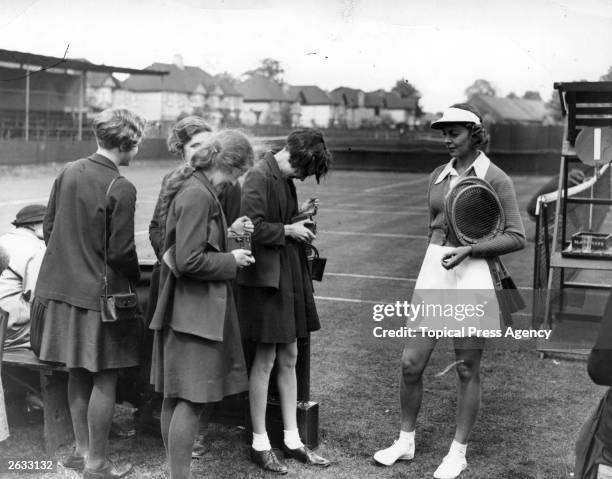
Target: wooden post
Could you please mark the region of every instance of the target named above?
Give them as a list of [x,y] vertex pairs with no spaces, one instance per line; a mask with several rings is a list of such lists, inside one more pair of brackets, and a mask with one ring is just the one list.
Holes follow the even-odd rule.
[[29,141],[29,120],[30,98],[30,79],[29,66],[25,64],[26,74],[26,88],[25,97],[26,95],[25,102],[25,116],[24,133],[25,141]]

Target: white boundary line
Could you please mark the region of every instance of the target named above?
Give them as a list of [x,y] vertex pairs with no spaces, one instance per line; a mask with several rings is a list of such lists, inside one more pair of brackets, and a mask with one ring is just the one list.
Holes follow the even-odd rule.
[[373,275],[354,274],[344,273],[331,273],[327,272],[324,274],[328,276],[351,277],[369,279],[376,279],[393,281],[397,281],[416,282],[416,279],[411,278],[397,277],[392,277]]
[[38,198],[32,198],[26,199],[12,200],[0,202],[0,206],[6,206],[22,204],[31,203],[39,203],[44,202],[46,205],[50,197],[46,196],[48,197]]
[[411,235],[401,234],[379,233],[367,233],[355,232],[335,231],[331,231],[325,230],[320,233],[323,236],[328,234],[333,235],[359,236],[368,236],[373,237],[392,238],[415,239],[427,239],[427,235]]
[[362,191],[368,193],[382,191],[393,188],[403,186],[408,186],[416,184],[423,183],[425,176],[422,178],[417,178],[409,181],[399,182],[376,187],[368,188]]
[[355,299],[341,298],[337,297],[315,296],[313,297],[317,300],[334,301],[342,302],[359,303],[373,304],[377,304],[384,303],[385,302],[367,300]]
[[422,211],[411,211],[407,209],[402,208],[402,211],[394,211],[374,210],[352,209],[330,208],[324,208],[324,212],[339,212],[346,213],[369,214],[378,214],[401,215],[401,216],[408,215],[422,215],[425,213]]

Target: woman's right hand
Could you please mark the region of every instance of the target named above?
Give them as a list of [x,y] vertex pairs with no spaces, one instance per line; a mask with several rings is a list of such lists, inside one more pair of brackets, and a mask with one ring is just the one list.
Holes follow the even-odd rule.
[[301,221],[294,223],[290,225],[285,225],[285,234],[296,240],[309,243],[313,241],[316,237],[315,234],[305,225],[313,225],[314,223],[311,219],[306,219]]
[[246,267],[256,262],[252,255],[251,251],[243,249],[236,249],[231,251],[236,261],[238,267],[241,268]]

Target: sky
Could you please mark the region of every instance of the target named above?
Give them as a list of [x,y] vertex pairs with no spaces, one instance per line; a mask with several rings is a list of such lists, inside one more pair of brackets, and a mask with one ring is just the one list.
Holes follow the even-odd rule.
[[478,78],[488,79],[502,97],[513,91],[520,96],[527,90],[538,90],[545,100],[549,99],[555,81],[596,80],[612,66],[612,0],[239,0],[0,0],[0,48],[61,57],[86,58],[92,62],[125,67],[143,68],[154,62],[170,63],[175,54],[181,54],[185,65],[199,66],[211,74],[227,71],[237,76],[258,66],[260,59],[270,57],[280,61],[285,70],[284,80],[293,85],[317,85],[327,90],[345,86],[371,91],[379,88],[390,89],[398,79],[405,78],[420,91],[423,110],[434,112],[465,99],[464,90]]

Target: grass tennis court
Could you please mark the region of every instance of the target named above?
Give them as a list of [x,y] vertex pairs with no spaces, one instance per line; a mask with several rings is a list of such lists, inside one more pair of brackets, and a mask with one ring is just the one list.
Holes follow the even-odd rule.
[[[375,467],[369,459],[377,449],[390,445],[399,432],[398,369],[403,340],[373,340],[366,336],[371,319],[371,303],[409,299],[425,251],[428,215],[426,204],[427,175],[384,172],[333,171],[319,186],[312,180],[297,184],[299,200],[318,195],[321,201],[318,219],[319,236],[316,243],[322,255],[328,258],[325,281],[314,285],[323,330],[312,335],[311,397],[320,404],[320,451],[335,462],[333,467],[322,472],[288,460],[289,477],[346,478],[371,477],[430,477],[449,447],[454,431],[455,375],[434,376],[455,359],[449,339],[440,342],[425,373],[425,393],[417,431],[417,453],[413,463],[399,463],[390,468]],[[584,362],[539,358],[532,343],[525,343],[519,349],[485,351],[482,365],[483,403],[468,449],[468,469],[461,478],[556,479],[571,477],[575,436],[605,390],[590,383]],[[59,165],[0,169],[0,233],[7,231],[18,209],[29,203],[45,202]],[[211,453],[194,464],[195,477],[268,477],[248,460],[248,444],[242,431],[213,425],[210,429]],[[152,162],[138,161],[122,171],[139,189],[135,233],[140,257],[153,257],[148,242],[148,227],[163,174],[177,163],[168,161]],[[165,459],[161,439],[145,436],[125,441],[111,441],[111,450],[118,458],[132,460],[137,470],[129,477],[164,478]],[[14,426],[3,456],[41,456],[41,424]],[[525,250],[509,255],[505,261],[519,287],[532,287],[534,226],[525,213],[523,218],[529,241]],[[548,178],[516,176],[514,180],[522,212],[530,196]],[[79,477],[71,472],[63,472],[55,477]],[[529,317],[517,317],[527,328]]]

